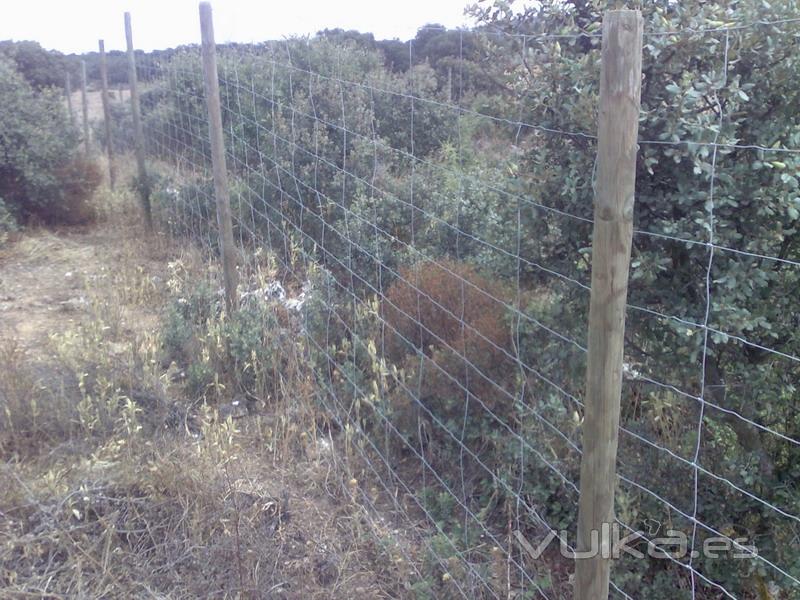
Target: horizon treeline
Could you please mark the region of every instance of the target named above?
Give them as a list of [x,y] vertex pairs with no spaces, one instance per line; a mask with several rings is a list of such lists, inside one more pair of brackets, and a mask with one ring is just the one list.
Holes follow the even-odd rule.
[[[380,52],[384,58],[386,67],[393,71],[407,71],[412,63],[427,61],[434,65],[461,57],[475,49],[469,42],[471,29],[450,29],[435,23],[421,26],[414,38],[404,41],[397,38],[379,40],[371,33],[336,28],[322,30],[311,36],[299,36],[295,39],[324,38],[344,43],[349,41],[362,47]],[[18,70],[32,86],[38,89],[50,86],[63,88],[67,72],[72,76],[74,90],[80,80],[80,60],[86,61],[88,82],[100,82],[99,51],[66,54],[56,50],[48,50],[34,40],[0,40],[0,54],[12,59],[16,64]],[[106,51],[109,86],[125,85],[128,81],[126,51],[110,49]],[[136,50],[137,59],[167,60],[188,49],[199,47],[199,39],[197,44],[186,44],[150,51]],[[275,42],[270,40],[255,43],[219,43],[218,48],[236,50],[255,49]]]

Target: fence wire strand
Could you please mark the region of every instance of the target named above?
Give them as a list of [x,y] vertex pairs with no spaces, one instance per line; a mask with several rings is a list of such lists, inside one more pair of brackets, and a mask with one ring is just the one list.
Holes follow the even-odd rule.
[[[448,598],[562,598],[571,593],[568,562],[553,549],[533,558],[518,536],[534,546],[552,532],[574,535],[581,447],[591,225],[591,204],[569,200],[591,198],[593,173],[577,173],[575,187],[561,195],[525,178],[517,162],[549,144],[593,170],[596,136],[586,131],[588,121],[546,123],[523,92],[500,108],[480,105],[467,53],[501,51],[524,79],[534,68],[526,61],[546,44],[587,39],[599,45],[599,30],[559,33],[453,30],[430,26],[422,29],[429,35],[455,34],[452,61],[438,72],[410,41],[406,69],[386,70],[368,50],[319,37],[218,50],[222,109],[243,300],[264,292],[249,287],[265,250],[273,255],[285,280],[301,281],[308,294],[299,310],[305,356],[312,368],[320,405],[344,433],[379,494],[356,489],[365,517],[377,531],[396,518],[448,579]],[[622,557],[612,571],[612,595],[625,598],[695,598],[755,598],[749,576],[735,575],[698,551],[713,537],[744,553],[740,573],[756,573],[787,598],[800,598],[800,571],[788,548],[800,535],[796,480],[769,487],[757,476],[796,455],[800,434],[781,412],[762,410],[766,392],[790,399],[795,394],[790,379],[800,361],[793,336],[775,332],[767,318],[744,325],[725,315],[758,309],[758,303],[732,307],[722,283],[728,269],[765,265],[794,277],[800,258],[775,249],[776,240],[731,236],[723,216],[732,190],[722,180],[736,152],[792,158],[800,151],[784,141],[735,139],[723,97],[734,82],[732,52],[744,36],[787,36],[800,18],[780,18],[674,30],[645,29],[646,42],[668,47],[691,35],[712,41],[719,50],[717,70],[708,73],[713,105],[697,116],[706,129],[701,138],[641,133],[640,152],[696,152],[709,162],[691,183],[696,220],[646,219],[650,205],[637,209],[633,259],[665,260],[680,253],[691,265],[683,294],[669,302],[656,287],[668,274],[631,283],[618,472],[617,525],[651,548],[662,548],[666,529],[685,533],[689,553],[639,560]],[[199,52],[190,47],[165,58],[146,56],[139,63],[148,156],[161,181],[155,208],[170,234],[193,241],[215,257],[217,245],[210,155]],[[396,542],[418,582],[430,576],[400,537]],[[753,456],[741,464],[720,454],[751,441]],[[749,387],[752,353],[770,367]],[[725,374],[717,376],[721,356],[729,357]],[[784,369],[788,378],[769,379],[773,370]],[[644,536],[646,520],[659,525]],[[733,519],[758,514],[743,525]],[[508,156],[489,156],[504,146]]]

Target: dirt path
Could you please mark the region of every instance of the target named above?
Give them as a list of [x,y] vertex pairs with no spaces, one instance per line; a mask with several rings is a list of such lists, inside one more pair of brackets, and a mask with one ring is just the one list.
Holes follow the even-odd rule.
[[[143,256],[136,256],[128,240],[120,240],[120,230],[105,224],[96,227],[57,233],[42,230],[26,234],[22,239],[0,254],[0,337],[7,341],[14,340],[17,346],[27,353],[38,353],[45,349],[49,335],[61,333],[92,317],[88,311],[87,288],[102,293],[115,276],[133,263],[155,273],[163,271],[163,266]],[[156,313],[146,314],[139,310],[136,315],[136,326],[153,323]]]
[[[285,599],[403,598],[410,575],[388,520],[376,522],[356,499],[354,472],[343,468],[337,446],[317,437],[314,416],[286,403],[274,407],[275,412],[222,423],[213,418],[213,404],[204,412],[169,378],[159,360],[159,316],[170,295],[166,292],[170,259],[191,260],[191,250],[143,238],[133,218],[63,232],[29,231],[0,252],[0,409],[0,464],[0,477],[10,484],[0,487],[0,588],[0,597],[146,597],[159,590],[159,597],[244,597]],[[191,435],[167,416],[189,414],[201,426]],[[158,531],[157,539],[135,537],[138,530]],[[144,424],[144,429],[128,428],[128,422]]]

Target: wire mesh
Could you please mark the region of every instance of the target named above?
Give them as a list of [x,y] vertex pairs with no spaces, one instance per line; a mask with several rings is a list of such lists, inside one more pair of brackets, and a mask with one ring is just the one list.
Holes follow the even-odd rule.
[[[363,467],[430,559],[430,570],[415,568],[416,590],[443,598],[569,597],[572,562],[554,543],[539,557],[530,550],[555,531],[571,552],[577,509],[589,286],[599,38],[596,28],[550,34],[520,27],[519,31],[425,29],[392,58],[361,40],[331,35],[217,49],[235,234],[240,257],[241,297],[262,293],[252,276],[265,250],[276,257],[285,288],[304,291],[297,309],[321,407],[346,436]],[[623,535],[638,535],[612,569],[612,595],[628,598],[799,598],[797,474],[800,423],[794,413],[798,367],[796,297],[800,261],[793,235],[797,214],[797,118],[780,106],[781,81],[774,92],[749,88],[745,66],[765,44],[787,47],[770,72],[778,78],[797,43],[799,18],[782,18],[673,30],[650,25],[645,32],[645,74],[618,467],[617,522]],[[196,47],[145,56],[138,66],[149,159],[159,178],[156,207],[163,227],[216,253],[216,224],[201,64]],[[750,137],[758,129],[733,118],[755,94],[769,95],[781,117],[767,140]],[[446,60],[432,61],[423,42],[435,37],[448,48]],[[362,491],[365,513],[380,521],[382,502]],[[564,94],[575,94],[567,112],[559,109]],[[688,54],[703,52],[696,64],[680,63]],[[696,80],[669,71],[670,67],[691,71]],[[684,547],[674,548],[674,535],[683,535]],[[743,169],[758,173],[745,185]]]

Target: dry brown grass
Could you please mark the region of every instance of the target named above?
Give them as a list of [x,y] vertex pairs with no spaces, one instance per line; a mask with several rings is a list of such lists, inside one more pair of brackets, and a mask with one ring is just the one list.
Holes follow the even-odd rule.
[[100,226],[59,232],[35,231],[25,235],[0,258],[0,278],[14,283],[0,311],[0,325],[8,335],[0,351],[0,479],[0,598],[361,598],[410,598],[412,543],[392,525],[391,511],[378,523],[362,505],[364,493],[378,499],[365,476],[347,461],[340,441],[323,435],[322,421],[300,347],[287,347],[283,367],[271,380],[271,399],[256,414],[223,421],[215,407],[185,399],[171,369],[160,361],[159,316],[169,295],[167,263],[179,257],[188,278],[212,277],[198,254],[161,237],[145,238],[132,194],[104,192]]
[[[177,438],[163,441],[113,440],[95,449],[91,458],[36,465],[4,465],[10,486],[2,493],[3,544],[1,548],[3,594],[48,593],[55,597],[146,597],[195,598],[199,597],[306,598],[399,597],[398,572],[389,553],[369,542],[356,502],[329,492],[340,487],[323,476],[327,471],[308,467],[302,471],[266,460],[246,445],[230,444],[229,431],[210,431],[217,426],[206,425],[204,440],[191,445]],[[377,570],[376,562],[389,566]]]

